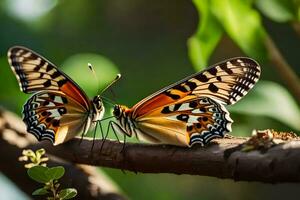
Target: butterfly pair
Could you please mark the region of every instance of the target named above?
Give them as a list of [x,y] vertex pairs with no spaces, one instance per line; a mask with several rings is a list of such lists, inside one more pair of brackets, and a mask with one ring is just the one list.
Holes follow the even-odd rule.
[[[139,138],[156,143],[171,144],[181,146],[191,146],[196,143],[206,144],[214,138],[223,137],[225,133],[231,132],[232,119],[224,106],[233,104],[246,95],[258,80],[260,76],[260,65],[250,58],[238,57],[219,63],[169,86],[143,99],[131,108],[121,105],[115,105],[113,113],[117,122],[111,121],[110,125],[114,131],[130,136],[134,135]],[[64,142],[80,134],[86,134],[92,125],[102,119],[104,114],[104,106],[99,95],[90,100],[81,88],[69,77],[51,63],[41,56],[26,48],[17,46],[9,49],[8,54],[9,63],[18,80],[21,91],[33,94],[26,103],[23,110],[23,120],[27,126],[27,131],[31,133],[39,140],[47,139],[56,145]]]

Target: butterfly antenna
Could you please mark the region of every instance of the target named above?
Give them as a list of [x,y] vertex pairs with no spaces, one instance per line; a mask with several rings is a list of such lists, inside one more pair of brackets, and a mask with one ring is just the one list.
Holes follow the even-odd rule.
[[114,80],[105,87],[100,93],[100,95],[104,92],[109,88],[116,82],[121,78],[121,74],[117,74]]
[[100,97],[104,100],[102,101],[104,101],[109,104],[113,106],[116,104],[115,102],[108,98],[103,96]]
[[93,67],[91,63],[88,63],[88,67],[91,71],[93,75],[96,80],[98,88],[99,91],[99,80]]

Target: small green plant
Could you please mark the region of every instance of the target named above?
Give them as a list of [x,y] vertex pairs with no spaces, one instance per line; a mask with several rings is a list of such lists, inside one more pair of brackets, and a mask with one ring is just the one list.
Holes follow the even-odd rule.
[[74,198],[77,194],[77,190],[74,188],[70,188],[60,189],[60,184],[58,180],[64,175],[65,171],[64,166],[58,166],[49,168],[45,162],[49,160],[44,154],[46,153],[44,149],[40,149],[35,152],[29,149],[27,150],[23,150],[22,155],[19,159],[21,161],[30,161],[30,163],[25,164],[24,168],[28,168],[27,173],[29,177],[39,183],[45,184],[44,186],[35,190],[31,195],[48,195],[47,200],[62,200]]

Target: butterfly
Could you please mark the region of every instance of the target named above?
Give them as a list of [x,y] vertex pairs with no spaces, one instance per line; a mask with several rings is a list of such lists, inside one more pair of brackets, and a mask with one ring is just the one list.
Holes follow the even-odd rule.
[[[73,80],[60,70],[53,64],[35,52],[27,48],[20,46],[16,46],[8,49],[8,61],[18,81],[21,90],[25,93],[34,93],[27,101],[23,107],[23,120],[27,126],[27,131],[35,136],[39,141],[44,140],[49,140],[55,145],[65,142],[79,134],[85,135],[92,126],[98,121],[102,119],[105,111],[100,94],[96,96],[90,101],[85,93]],[[120,78],[119,74],[116,79]]]
[[230,117],[225,105],[232,105],[246,95],[259,79],[261,71],[259,64],[255,61],[249,58],[241,57],[236,57],[216,64],[202,71],[192,75],[178,82],[164,88],[140,101],[131,108],[121,105],[114,105],[113,113],[117,122],[111,121],[111,126],[115,132],[120,132],[130,137],[134,135],[138,138],[155,143],[170,144],[180,146],[191,146],[198,143],[203,146],[210,142],[212,139],[224,137],[226,133],[231,132],[231,125],[233,121]]

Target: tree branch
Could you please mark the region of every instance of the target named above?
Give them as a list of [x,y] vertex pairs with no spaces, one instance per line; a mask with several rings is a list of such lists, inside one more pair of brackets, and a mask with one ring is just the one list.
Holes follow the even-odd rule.
[[165,145],[155,145],[127,143],[124,151],[122,153],[123,144],[115,141],[105,141],[102,151],[100,151],[102,140],[96,140],[93,150],[91,152],[92,141],[85,139],[80,143],[80,138],[75,138],[69,142],[55,147],[48,144],[40,144],[34,148],[46,147],[47,151],[73,162],[121,169],[135,172],[152,173],[164,173],[185,174],[211,176],[221,178],[226,178],[233,179],[237,181],[257,181],[269,183],[288,182],[300,182],[300,175],[299,171],[300,167],[300,141],[296,140],[278,145],[269,149],[264,154],[258,151],[244,152],[240,151],[240,145],[245,142],[248,138],[218,139],[212,144],[204,148],[202,147],[185,148]]
[[[300,182],[300,175],[299,171],[300,167],[300,140],[295,139],[266,149],[263,153],[256,150],[248,152],[241,151],[242,145],[250,138],[227,138],[215,140],[209,145],[205,147],[195,146],[191,148],[186,148],[167,145],[156,145],[137,143],[126,143],[125,149],[122,143],[114,141],[106,140],[101,151],[102,140],[95,140],[94,148],[91,150],[93,144],[93,140],[85,139],[75,138],[66,143],[54,147],[50,142],[43,142],[35,144],[23,142],[14,135],[9,124],[2,123],[0,119],[0,130],[2,137],[0,145],[1,157],[5,164],[0,166],[0,170],[13,179],[18,184],[24,183],[27,185],[25,178],[25,172],[15,173],[21,168],[20,163],[16,161],[21,152],[20,148],[13,148],[12,143],[17,142],[29,148],[36,149],[43,147],[50,154],[73,163],[94,165],[114,168],[136,172],[151,173],[164,173],[185,174],[209,176],[233,179],[239,181],[257,181],[269,183],[288,182]],[[79,178],[71,172],[70,179],[82,184],[85,179]],[[12,123],[16,126],[24,123],[14,119]],[[24,180],[20,181],[20,174],[24,176]],[[26,134],[27,138],[31,134]],[[18,166],[13,168],[10,166]],[[13,178],[17,174],[17,178]]]

